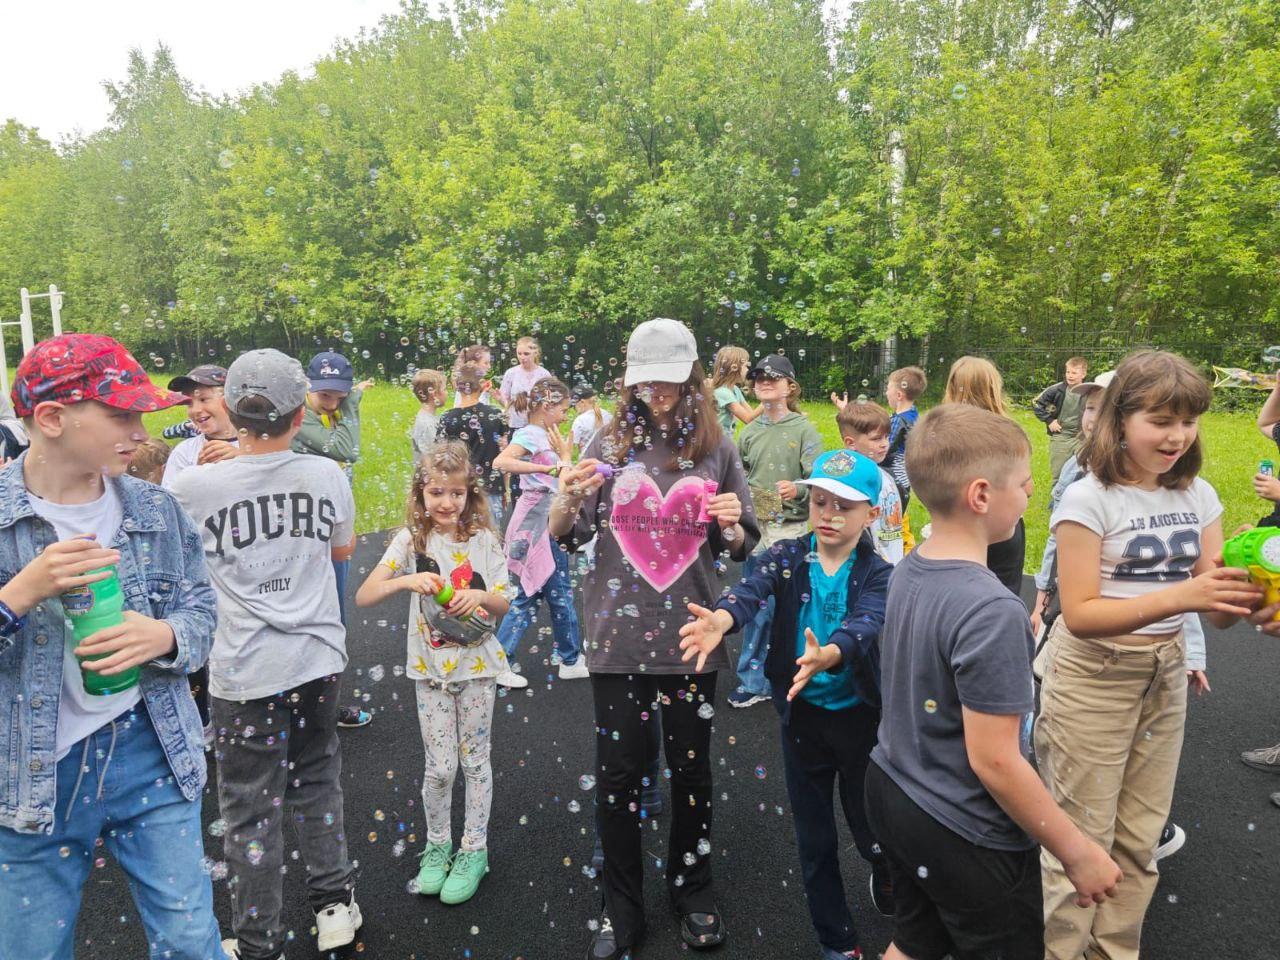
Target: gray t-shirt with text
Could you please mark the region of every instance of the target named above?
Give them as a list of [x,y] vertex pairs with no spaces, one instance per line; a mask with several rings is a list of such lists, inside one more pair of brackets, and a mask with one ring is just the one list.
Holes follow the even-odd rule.
[[1035,843],[999,806],[970,767],[965,745],[962,706],[984,714],[1022,716],[1021,746],[1024,757],[1030,754],[1030,724],[1034,703],[1032,671],[1033,639],[1026,609],[984,565],[962,560],[930,560],[913,550],[896,567],[890,580],[881,648],[883,713],[872,758],[914,802],[946,827],[976,845],[1001,850],[1025,850]]

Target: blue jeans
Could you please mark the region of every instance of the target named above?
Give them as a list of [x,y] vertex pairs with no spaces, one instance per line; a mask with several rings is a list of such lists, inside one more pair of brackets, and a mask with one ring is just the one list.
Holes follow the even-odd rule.
[[501,535],[504,529],[504,503],[502,493],[487,493],[486,495],[492,518],[494,529]]
[[[741,654],[736,668],[739,679],[739,688],[749,693],[770,696],[770,685],[764,673],[765,658],[767,654],[775,608],[774,596],[769,596],[764,608],[744,627]],[[742,577],[747,578],[756,573],[767,560],[768,552],[757,552],[748,556],[743,566]]]
[[340,611],[340,619],[345,627],[346,622],[345,609],[345,592],[351,560],[332,561],[336,584]]
[[556,654],[565,665],[575,665],[582,651],[580,631],[570,579],[568,554],[553,543],[552,548],[555,570],[541,590],[530,596],[525,593],[518,580],[513,578],[514,596],[499,628],[497,637],[509,660],[513,659],[522,637],[533,620],[538,601],[544,598],[551,610]]
[[30,960],[73,960],[76,921],[84,888],[93,868],[99,837],[124,870],[146,932],[151,958],[182,960],[225,960],[213,910],[211,880],[203,868],[201,801],[187,801],[178,788],[145,707],[141,703],[81,741],[57,764],[57,806],[52,834],[27,835],[0,827],[0,917],[0,957]]

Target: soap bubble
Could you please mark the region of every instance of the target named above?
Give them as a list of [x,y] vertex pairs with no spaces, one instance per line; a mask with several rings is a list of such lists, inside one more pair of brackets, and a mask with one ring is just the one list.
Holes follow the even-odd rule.
[[596,778],[590,774],[585,774],[579,777],[579,787],[584,791],[590,791],[596,786]]
[[963,100],[967,94],[967,86],[963,83],[957,83],[952,87],[951,94],[951,98],[956,101]]
[[251,865],[256,866],[261,863],[265,853],[264,846],[260,840],[254,839],[247,844],[246,851],[246,858]]
[[233,150],[227,148],[219,152],[217,160],[219,167],[225,170],[230,169],[237,163],[237,156]]

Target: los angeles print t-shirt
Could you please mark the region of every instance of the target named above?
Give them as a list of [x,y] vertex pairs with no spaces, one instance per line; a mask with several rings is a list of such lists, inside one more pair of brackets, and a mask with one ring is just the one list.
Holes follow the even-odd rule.
[[[388,546],[380,562],[395,578],[422,571],[438,573],[457,590],[470,589],[484,590],[508,596],[510,591],[506,564],[500,542],[493,532],[483,529],[466,542],[448,539],[436,530],[427,537],[425,554],[420,558],[416,555],[408,529],[402,528]],[[412,593],[409,602],[406,672],[412,678],[444,683],[497,676],[505,667],[505,654],[492,633],[478,646],[464,647],[446,642],[432,630],[423,612],[423,604],[435,604],[433,597]]]
[[345,546],[352,541],[354,505],[350,486],[339,464],[324,457],[285,452],[248,456],[190,468],[174,479],[171,489],[200,531],[209,573],[217,598],[217,626],[209,663],[211,695],[228,700],[258,699],[343,670],[346,664],[345,629],[340,619],[337,591],[330,555],[332,548]]

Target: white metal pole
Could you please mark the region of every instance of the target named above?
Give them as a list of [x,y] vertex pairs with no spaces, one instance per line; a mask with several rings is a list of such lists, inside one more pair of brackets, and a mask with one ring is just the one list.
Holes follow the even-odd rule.
[[49,296],[52,324],[52,336],[56,337],[61,336],[62,332],[60,313],[62,302],[62,295],[55,284],[49,285]]
[[31,295],[28,289],[24,287],[20,289],[21,305],[20,330],[23,356],[34,347],[31,305]]

